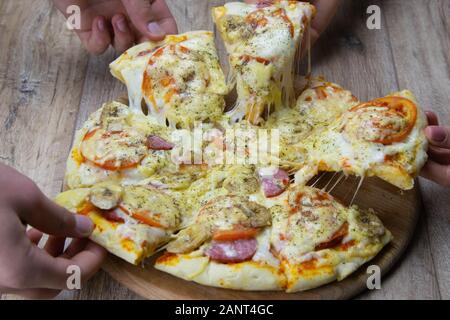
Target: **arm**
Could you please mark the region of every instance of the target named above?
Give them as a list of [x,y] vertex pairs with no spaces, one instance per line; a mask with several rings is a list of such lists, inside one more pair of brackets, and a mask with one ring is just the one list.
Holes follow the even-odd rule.
[[[49,200],[32,181],[10,167],[0,164],[0,185],[3,186],[0,199],[0,292],[17,294],[31,298],[48,298],[56,296],[63,289],[67,289],[68,267],[72,265],[78,266],[81,271],[81,280],[86,281],[97,271],[106,255],[106,250],[84,238],[92,233],[93,225],[89,218],[73,214]],[[50,236],[43,250],[37,246],[44,232]],[[69,247],[64,252],[65,237],[73,237],[74,239]],[[37,229],[26,231],[27,223]]]

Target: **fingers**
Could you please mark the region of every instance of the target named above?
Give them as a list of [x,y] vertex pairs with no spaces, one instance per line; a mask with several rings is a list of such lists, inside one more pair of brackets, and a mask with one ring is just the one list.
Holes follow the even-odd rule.
[[89,240],[84,249],[75,255],[69,260],[71,263],[79,266],[82,272],[82,282],[84,282],[91,278],[100,268],[103,262],[107,256],[107,251],[102,247]]
[[43,233],[33,228],[27,231],[27,235],[29,239],[34,245],[38,245],[43,235]]
[[166,34],[172,34],[177,33],[177,28],[176,23],[168,7],[164,0],[121,0],[128,13],[133,24],[144,37],[154,41],[162,40]]
[[[44,247],[44,250],[48,252],[51,256],[55,257],[60,255],[63,253],[65,245],[66,238],[62,237],[60,237],[50,236],[47,240]],[[30,240],[34,245],[38,245],[41,239],[42,239],[43,233],[33,228],[27,231],[27,235]]]
[[425,113],[427,117],[428,123],[428,125],[433,126],[438,126],[439,124],[438,118],[436,114],[432,111],[426,111]]
[[313,1],[308,1],[316,7],[316,16],[312,19],[311,24],[308,30],[309,35],[306,34],[302,41],[301,52],[302,57],[306,54],[310,47],[312,47],[326,29],[331,22],[337,11],[342,0],[311,0]]
[[60,257],[68,259],[70,259],[82,251],[90,240],[89,240],[85,238],[83,239],[73,239],[71,243],[66,250]]
[[78,32],[79,37],[88,51],[93,54],[97,55],[101,54],[107,50],[111,42],[111,37],[109,29],[109,24],[105,18],[101,16],[96,16],[92,21],[91,30],[87,31],[82,31]]
[[135,40],[134,35],[131,29],[125,16],[121,14],[118,14],[113,17],[111,21],[113,28],[114,32],[114,36],[113,45],[117,52],[121,53],[125,51],[134,44]]
[[[26,259],[29,268],[21,271],[27,274],[25,283],[19,284],[25,288],[43,288],[59,290],[67,288],[67,280],[70,275],[69,271],[69,267],[76,266],[80,268],[81,283],[91,278],[100,267],[107,254],[105,249],[97,245],[92,242],[88,242],[85,247],[71,258],[59,257],[53,257],[45,251],[35,246],[30,246]],[[56,243],[52,244],[54,252],[59,249]]]
[[63,253],[65,244],[66,238],[62,237],[58,237],[50,236],[47,241],[44,247],[44,250],[48,252],[51,256],[56,257],[62,254]]
[[430,159],[437,163],[444,165],[450,165],[450,149],[446,149],[433,146],[429,146],[428,153]]
[[444,165],[437,163],[432,160],[429,160],[424,167],[421,172],[421,176],[425,178],[433,181],[445,187],[450,187],[450,166],[448,165]]
[[23,209],[18,212],[19,216],[29,224],[37,229],[50,235],[66,237],[86,237],[90,235],[94,227],[92,221],[87,217],[81,215],[77,215],[70,212],[49,199],[39,191],[35,191],[40,194],[37,196],[38,200],[27,208]]
[[311,35],[313,41],[317,40],[318,36],[324,32],[330,23],[336,13],[341,1],[339,0],[314,0],[310,2],[316,7],[317,11],[316,15],[311,24],[311,27],[314,32]]
[[425,133],[431,144],[438,147],[450,149],[450,127],[431,125],[433,126],[429,126],[425,129]]

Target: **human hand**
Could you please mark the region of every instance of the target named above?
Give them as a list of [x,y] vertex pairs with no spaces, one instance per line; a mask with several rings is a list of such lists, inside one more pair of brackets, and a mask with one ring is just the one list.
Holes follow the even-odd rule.
[[[317,11],[315,18],[312,21],[310,28],[311,45],[315,43],[323,32],[324,32],[330,23],[336,12],[340,4],[341,0],[312,0],[308,1],[316,7]],[[265,0],[245,0],[245,2],[250,3],[259,3]],[[304,43],[302,48],[307,48],[307,39],[304,39]]]
[[56,7],[67,17],[66,8],[71,5],[78,5],[81,10],[81,26],[80,30],[75,30],[83,44],[90,53],[97,54],[102,54],[111,44],[118,52],[122,52],[136,43],[151,40],[157,41],[163,39],[166,34],[174,34],[178,32],[176,23],[165,1],[166,0],[53,0]]
[[430,111],[426,112],[429,126],[425,129],[425,133],[430,143],[428,151],[429,159],[421,172],[421,176],[425,178],[433,181],[445,187],[450,187],[450,126],[439,126],[438,118],[435,113]]
[[[100,267],[106,255],[106,250],[84,238],[90,235],[93,229],[93,224],[89,218],[71,213],[48,199],[32,181],[15,170],[0,163],[0,183],[2,190],[0,194],[0,292],[17,294],[29,298],[50,298],[55,296],[63,289],[67,289],[68,267],[74,265],[80,267],[82,283],[90,278]],[[43,232],[51,234],[44,248],[40,249],[37,245],[42,237]],[[65,237],[74,237],[73,241],[64,252]],[[26,223],[36,228],[26,231]]]

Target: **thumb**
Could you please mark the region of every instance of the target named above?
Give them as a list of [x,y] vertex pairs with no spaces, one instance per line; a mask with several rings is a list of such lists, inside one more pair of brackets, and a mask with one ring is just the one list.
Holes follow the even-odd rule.
[[42,194],[32,207],[26,209],[19,212],[19,217],[27,223],[39,230],[45,233],[56,236],[67,237],[81,238],[89,236],[93,232],[94,224],[88,217],[72,213],[64,208],[58,205],[49,199],[43,194]]
[[163,0],[121,0],[133,24],[142,35],[154,41],[162,40],[166,34],[172,34],[177,33],[177,28],[176,23],[165,1]]

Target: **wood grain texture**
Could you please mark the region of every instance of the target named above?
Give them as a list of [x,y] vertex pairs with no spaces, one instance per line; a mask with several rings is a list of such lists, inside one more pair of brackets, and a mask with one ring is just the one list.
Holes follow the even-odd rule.
[[[5,0],[0,2],[0,46],[2,50],[0,57],[0,161],[12,165],[35,180],[47,195],[54,196],[60,190],[66,159],[75,127],[79,127],[89,114],[104,102],[125,92],[125,88],[109,76],[108,65],[115,56],[111,50],[99,57],[89,57],[84,51],[75,35],[65,29],[63,17],[53,9],[48,1]],[[400,88],[408,88],[414,91],[422,105],[437,111],[443,123],[450,123],[450,41],[449,37],[450,3],[445,0],[424,0],[357,1],[345,0],[333,23],[313,49],[314,74],[321,74],[351,90],[362,100],[382,95]],[[382,282],[382,290],[364,293],[361,299],[379,299],[450,298],[450,234],[450,192],[425,181],[421,181],[425,211],[422,215],[412,243],[404,256]],[[166,0],[178,21],[180,32],[196,29],[213,29],[209,11],[210,7],[221,4],[224,0]],[[58,297],[62,299],[141,299],[137,295],[120,285],[104,272],[100,272],[79,292],[64,292]],[[368,30],[365,25],[367,5],[377,4],[382,8],[382,30]]]
[[[387,1],[389,8],[386,12],[386,25],[389,33],[394,62],[399,86],[413,90],[416,94],[423,108],[433,110],[439,115],[442,124],[450,124],[450,1],[397,1]],[[422,297],[450,299],[450,214],[450,191],[427,181],[423,180],[421,184],[423,193],[423,199],[427,214],[423,216],[423,223],[424,233],[423,242],[427,244],[426,255],[422,256],[417,256],[416,263],[430,262],[425,264],[420,276],[416,274],[413,279],[413,283],[408,284],[411,293]],[[415,30],[412,34],[406,30]],[[413,262],[405,268],[411,268]]]
[[64,173],[65,163],[71,142],[85,78],[88,56],[80,46],[75,35],[65,29],[61,17],[48,1],[8,1],[0,1],[0,46],[2,54],[0,56],[0,161],[10,165],[32,178],[47,195],[53,196],[61,190],[61,184]]

